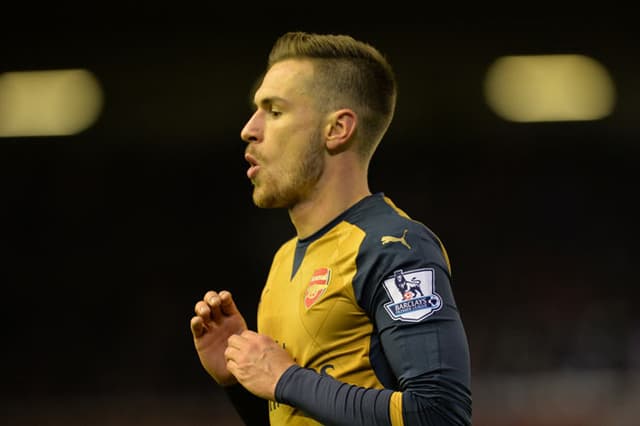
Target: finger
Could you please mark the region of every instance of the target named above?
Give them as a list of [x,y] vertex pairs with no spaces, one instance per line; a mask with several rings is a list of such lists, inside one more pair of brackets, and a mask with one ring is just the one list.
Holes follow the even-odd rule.
[[208,290],[210,291],[207,291],[203,298],[203,300],[209,304],[211,304],[213,300],[213,299],[218,297],[218,292],[212,290]]
[[261,337],[264,338],[268,338],[268,336],[262,335],[261,335],[255,331],[246,329],[248,330],[245,330],[239,335],[247,340]]
[[233,299],[232,295],[228,290],[224,290],[219,293],[221,311],[226,315],[231,315],[239,312],[239,310]]
[[232,334],[234,335],[229,336],[227,340],[227,348],[229,349],[233,349],[242,350],[242,347],[246,344],[247,340],[243,337],[242,336],[237,334]]
[[205,320],[210,320],[211,310],[209,306],[206,302],[202,301],[200,301],[195,304],[194,310],[195,314]]
[[243,351],[242,350],[232,346],[227,346],[224,351],[224,357],[227,362],[231,361],[235,361],[237,362],[238,357],[242,355]]
[[224,351],[224,357],[227,362],[233,357],[231,345],[230,347],[228,344]]
[[198,338],[202,336],[207,330],[207,329],[206,325],[202,317],[198,316],[195,316],[191,318],[190,325],[192,333],[195,338]]
[[238,363],[233,359],[229,358],[226,358],[226,367],[227,369],[231,374],[237,378],[241,375],[238,367]]
[[222,302],[220,296],[217,292],[213,291],[208,291],[205,295],[204,300],[207,304],[211,310],[210,317],[215,320],[220,320],[222,316],[221,307]]
[[227,338],[227,348],[233,347],[233,346],[238,344],[237,342],[239,338],[239,336],[235,334],[233,334]]

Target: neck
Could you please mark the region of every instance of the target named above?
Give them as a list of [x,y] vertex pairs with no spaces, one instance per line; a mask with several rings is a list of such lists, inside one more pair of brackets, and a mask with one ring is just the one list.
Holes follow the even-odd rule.
[[371,193],[369,189],[365,170],[352,164],[328,165],[318,183],[315,190],[308,197],[289,209],[290,219],[296,230],[298,238],[306,238],[319,230],[336,217]]

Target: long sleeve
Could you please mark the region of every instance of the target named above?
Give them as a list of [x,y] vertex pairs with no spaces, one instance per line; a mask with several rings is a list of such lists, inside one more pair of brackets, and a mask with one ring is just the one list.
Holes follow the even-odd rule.
[[298,407],[315,419],[326,425],[390,425],[389,410],[389,402],[393,391],[368,389],[340,382],[327,375],[318,374],[314,370],[292,365],[284,374],[279,381],[276,388],[276,400],[283,403]]

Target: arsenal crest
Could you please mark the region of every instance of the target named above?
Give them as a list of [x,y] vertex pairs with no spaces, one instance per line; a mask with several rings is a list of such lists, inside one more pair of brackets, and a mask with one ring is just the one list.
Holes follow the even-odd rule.
[[326,291],[328,287],[331,276],[331,269],[324,267],[315,270],[312,275],[309,283],[305,291],[304,302],[306,308],[308,309],[315,304]]

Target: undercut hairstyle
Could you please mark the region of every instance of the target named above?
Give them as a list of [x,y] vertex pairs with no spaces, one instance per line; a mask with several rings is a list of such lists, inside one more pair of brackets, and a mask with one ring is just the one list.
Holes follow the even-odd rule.
[[397,94],[397,84],[395,74],[389,62],[381,52],[371,45],[347,35],[325,34],[318,34],[302,32],[287,32],[276,40],[269,55],[267,70],[276,63],[289,59],[309,59],[315,67],[311,85],[308,89],[315,97],[319,110],[327,112],[347,108],[354,110],[358,116],[359,124],[355,131],[360,152],[366,159],[370,158],[386,132],[394,116]]

